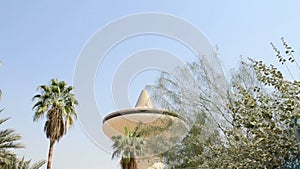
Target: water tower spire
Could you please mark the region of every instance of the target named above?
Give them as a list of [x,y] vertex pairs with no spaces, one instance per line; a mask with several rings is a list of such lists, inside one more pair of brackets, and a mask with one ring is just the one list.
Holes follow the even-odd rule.
[[138,108],[153,108],[151,100],[149,95],[147,91],[148,90],[142,90],[139,97],[135,107]]

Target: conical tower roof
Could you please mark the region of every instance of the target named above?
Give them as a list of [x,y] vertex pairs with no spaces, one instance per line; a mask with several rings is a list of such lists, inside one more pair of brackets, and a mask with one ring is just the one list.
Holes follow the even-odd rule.
[[149,95],[147,91],[148,90],[142,90],[138,99],[135,107],[138,108],[153,108],[151,100]]

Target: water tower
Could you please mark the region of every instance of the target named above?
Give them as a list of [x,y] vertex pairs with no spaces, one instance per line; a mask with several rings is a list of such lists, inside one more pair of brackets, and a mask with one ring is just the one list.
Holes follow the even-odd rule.
[[147,127],[157,128],[157,130],[153,132],[145,138],[147,144],[150,149],[154,149],[153,145],[164,144],[158,150],[154,151],[150,151],[146,156],[142,157],[137,157],[137,164],[139,169],[162,169],[163,165],[160,158],[157,155],[166,151],[174,145],[177,140],[178,142],[186,130],[185,126],[185,122],[184,118],[180,116],[176,113],[172,112],[166,110],[153,108],[152,103],[148,94],[147,90],[142,90],[135,107],[116,111],[106,116],[103,121],[103,130],[106,135],[111,138],[112,136],[121,135],[125,135],[124,128],[127,127],[133,132],[138,125],[149,126]]

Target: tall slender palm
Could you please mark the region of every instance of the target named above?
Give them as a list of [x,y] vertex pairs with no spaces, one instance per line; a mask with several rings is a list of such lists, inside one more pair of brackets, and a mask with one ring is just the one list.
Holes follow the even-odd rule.
[[122,169],[137,169],[137,165],[136,158],[139,155],[141,155],[145,142],[140,136],[139,138],[138,126],[133,132],[127,127],[124,128],[125,132],[125,135],[121,135],[113,136],[112,139],[114,143],[112,147],[116,150],[112,153],[112,159],[121,155],[121,161],[120,163],[122,167]]
[[[15,133],[15,131],[11,129],[3,129],[5,130],[0,130],[0,168],[3,168],[4,166],[11,165],[14,161],[16,157],[16,155],[12,150],[19,148],[23,148],[24,147],[21,143],[17,142],[21,139],[21,136],[19,134]],[[1,125],[9,119],[10,118],[6,118],[4,119],[0,119],[0,125]],[[0,114],[2,111],[3,110],[0,110]]]
[[42,85],[37,88],[42,92],[34,96],[32,100],[37,100],[33,107],[34,112],[34,116],[33,120],[36,121],[40,119],[45,116],[47,120],[46,121],[44,126],[44,130],[46,134],[47,138],[49,138],[50,142],[48,158],[47,169],[52,169],[52,160],[54,148],[55,143],[59,141],[67,132],[68,128],[73,125],[74,121],[73,118],[77,118],[75,107],[78,103],[78,102],[75,98],[74,94],[72,93],[73,87],[67,85],[65,81],[59,81],[56,79],[52,79],[49,85]]

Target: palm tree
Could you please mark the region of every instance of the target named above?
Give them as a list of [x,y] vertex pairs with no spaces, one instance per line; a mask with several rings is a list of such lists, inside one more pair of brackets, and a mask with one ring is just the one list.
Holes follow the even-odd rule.
[[75,109],[75,105],[78,105],[78,101],[76,100],[74,94],[70,92],[73,90],[73,86],[67,86],[66,81],[59,81],[56,79],[52,79],[50,85],[42,85],[38,87],[38,90],[41,90],[41,93],[34,96],[32,100],[37,100],[33,107],[34,112],[34,116],[33,120],[36,121],[44,117],[44,115],[47,119],[44,126],[44,130],[48,139],[50,140],[49,152],[48,157],[47,169],[52,169],[52,160],[54,148],[54,144],[60,140],[67,132],[68,128],[73,125],[74,121],[73,118],[78,118]]
[[3,167],[3,169],[13,169],[11,168],[16,169],[38,169],[42,167],[46,162],[47,161],[43,160],[37,162],[30,166],[31,160],[28,160],[28,161],[24,159],[24,157],[21,159],[19,159],[15,158],[15,159],[12,164],[11,164],[7,166]]
[[[21,136],[11,129],[0,130],[0,169],[38,169],[44,165],[45,161],[43,160],[40,161],[35,163],[30,167],[30,160],[28,161],[24,160],[24,156],[21,160],[17,158],[15,153],[16,152],[12,151],[18,148],[24,148],[24,145],[18,142],[21,138]],[[4,119],[0,119],[0,125],[7,121],[10,118],[6,118]],[[1,110],[0,110],[1,113],[3,111]]]
[[139,136],[139,127],[136,128],[133,132],[127,127],[124,128],[125,132],[125,135],[120,135],[114,136],[111,138],[114,142],[113,146],[112,146],[115,150],[112,155],[112,159],[121,155],[121,161],[120,163],[122,167],[122,169],[137,169],[137,165],[136,158],[137,156],[141,155],[143,147],[145,144],[145,140],[140,137]]
[[[0,168],[3,168],[3,166],[10,165],[13,163],[16,157],[16,155],[12,150],[14,149],[21,148],[25,147],[20,143],[18,142],[21,138],[21,136],[19,134],[15,133],[15,131],[11,129],[3,129],[5,130],[0,130]],[[6,118],[4,119],[0,119],[0,125],[7,121],[10,118]],[[1,113],[3,109],[0,111],[0,113]]]

